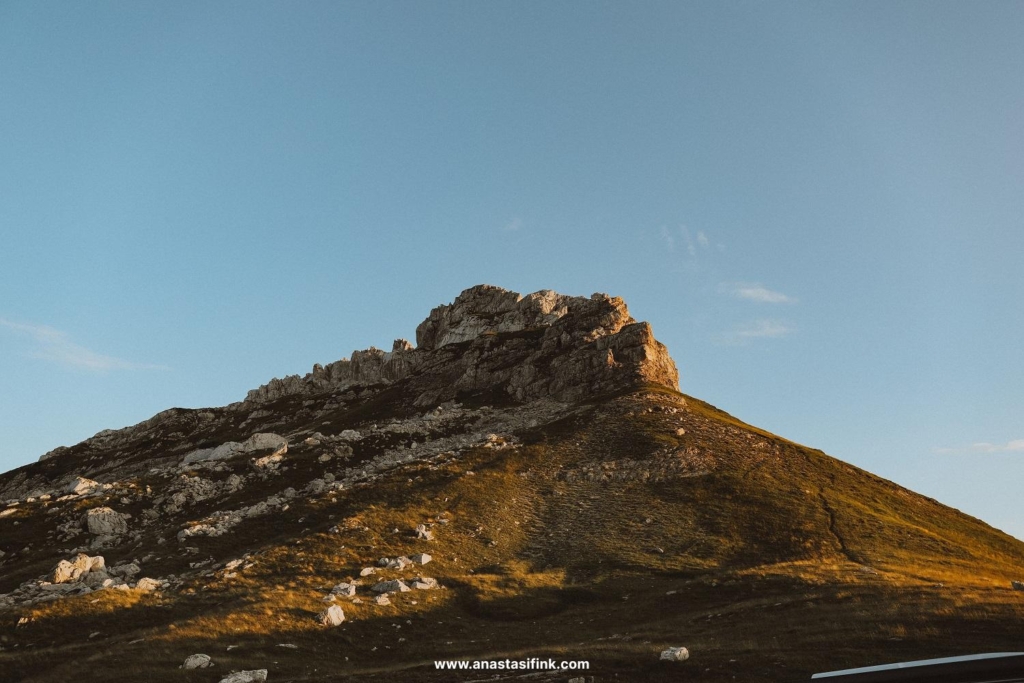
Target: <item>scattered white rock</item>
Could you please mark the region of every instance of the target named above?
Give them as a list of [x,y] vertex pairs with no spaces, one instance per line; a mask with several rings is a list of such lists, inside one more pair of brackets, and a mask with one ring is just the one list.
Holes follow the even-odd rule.
[[418,539],[430,541],[433,540],[433,534],[431,530],[427,528],[426,524],[420,524],[416,527],[415,532],[416,536]]
[[343,611],[339,605],[332,605],[325,610],[319,613],[318,620],[322,625],[330,627],[338,626],[345,621],[345,617]]
[[436,579],[429,577],[418,577],[412,581],[412,588],[420,590],[429,590],[438,588],[438,583]]
[[375,584],[372,588],[372,590],[377,593],[407,592],[411,590],[404,582],[398,579],[385,581]]
[[689,651],[684,647],[671,647],[661,652],[660,656],[660,660],[677,661],[686,661],[689,657]]
[[420,565],[424,565],[432,561],[432,556],[428,554],[424,553],[418,553],[411,556],[410,559],[414,562]]
[[391,604],[390,600],[386,594],[379,594],[374,599],[374,604],[381,606],[386,606]]
[[213,666],[213,663],[211,657],[205,654],[194,654],[189,656],[179,668],[189,670],[193,669],[206,668]]
[[375,574],[377,569],[373,567],[364,567],[360,572],[360,576],[363,577]]
[[355,584],[347,583],[342,582],[333,587],[331,591],[332,595],[339,595],[347,597],[355,596],[357,588]]

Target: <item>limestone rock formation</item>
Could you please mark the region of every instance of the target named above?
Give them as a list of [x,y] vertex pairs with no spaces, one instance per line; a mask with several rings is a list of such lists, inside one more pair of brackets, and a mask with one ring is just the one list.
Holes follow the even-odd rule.
[[436,307],[416,329],[417,349],[404,340],[396,340],[390,353],[374,348],[353,352],[352,357],[324,366],[316,365],[305,378],[295,375],[275,380],[247,394],[246,404],[264,404],[291,395],[313,395],[359,385],[387,384],[416,376],[421,390],[417,405],[432,405],[456,398],[457,394],[499,389],[518,401],[548,397],[572,401],[593,392],[611,391],[651,383],[678,389],[678,371],[664,346],[654,338],[649,324],[635,321],[621,298],[596,293],[591,298],[566,296],[546,289],[526,296],[494,286],[479,285],[463,291],[452,304]]

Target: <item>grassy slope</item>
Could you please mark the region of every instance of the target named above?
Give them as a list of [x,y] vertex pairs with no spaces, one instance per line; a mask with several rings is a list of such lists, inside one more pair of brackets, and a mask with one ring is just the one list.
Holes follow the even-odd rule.
[[[219,576],[180,594],[142,595],[105,592],[27,608],[28,626],[0,625],[0,665],[10,680],[59,681],[71,676],[86,680],[215,681],[231,668],[270,668],[272,680],[458,680],[451,674],[436,674],[429,662],[437,658],[533,656],[591,660],[598,680],[677,680],[680,668],[698,680],[804,680],[813,671],[927,656],[1019,649],[1024,633],[1024,594],[1009,589],[1024,567],[1024,545],[975,519],[814,451],[746,425],[700,401],[656,390],[597,402],[583,415],[523,435],[524,447],[505,451],[481,449],[439,466],[418,465],[349,495],[295,506],[284,516],[249,521],[227,537],[197,541],[202,553],[225,561],[250,548],[261,551],[255,565],[232,579]],[[343,604],[349,622],[329,631],[312,622],[325,590],[381,557],[422,551],[437,558],[421,571],[442,581],[446,590],[399,595],[391,607]],[[589,479],[580,473],[614,471],[603,464],[663,459],[666,448],[706,474],[658,481]],[[219,663],[215,670],[185,673],[175,667],[193,652],[207,652]],[[433,542],[416,541],[406,531],[417,523],[445,518]],[[686,645],[693,657],[683,665],[657,662],[657,652],[670,645]],[[414,577],[419,570],[382,575]],[[337,523],[346,531],[327,533]]]

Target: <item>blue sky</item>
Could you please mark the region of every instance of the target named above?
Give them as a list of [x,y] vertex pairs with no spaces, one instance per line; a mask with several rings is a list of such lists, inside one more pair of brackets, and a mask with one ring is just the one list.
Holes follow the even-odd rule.
[[168,407],[226,405],[265,381],[413,334],[428,310],[482,281],[525,292],[546,288],[583,296],[601,290],[626,298],[636,318],[649,320],[681,369],[683,390],[751,422],[897,481],[1024,538],[1018,491],[1024,476],[1024,363],[1021,359],[1024,233],[1024,4],[1010,2],[684,3],[261,3],[0,3],[0,469],[10,469],[104,429],[132,424]]

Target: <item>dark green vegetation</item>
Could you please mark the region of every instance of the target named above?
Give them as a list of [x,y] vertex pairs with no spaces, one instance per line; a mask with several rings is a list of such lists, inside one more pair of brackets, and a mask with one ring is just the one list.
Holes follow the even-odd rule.
[[[363,487],[294,504],[284,513],[246,521],[224,537],[189,539],[201,556],[222,562],[254,552],[253,567],[196,581],[182,591],[147,594],[105,591],[0,613],[0,680],[216,681],[232,669],[269,668],[271,681],[418,681],[491,680],[492,672],[459,674],[434,672],[433,659],[535,657],[590,660],[596,681],[800,681],[817,671],[911,659],[1023,648],[1024,593],[1011,590],[1010,580],[1024,578],[1024,544],[977,520],[833,458],[751,427],[698,400],[651,386],[641,391],[592,400],[579,414],[520,434],[521,447],[501,450],[478,448],[451,459],[409,464]],[[446,589],[396,595],[390,607],[341,602],[348,620],[335,630],[322,628],[313,619],[327,590],[380,558],[423,551],[436,558],[421,572],[437,578]],[[139,545],[105,552],[110,564],[147,552],[146,574],[182,573],[195,558],[182,556],[176,541],[146,537]],[[367,421],[415,411],[385,391],[329,418],[334,433]],[[314,453],[299,445],[288,452],[292,466],[284,475],[236,495],[249,500],[307,482],[318,467]],[[52,563],[27,552],[3,564],[0,593],[47,571]],[[27,504],[18,526],[4,525],[4,547],[44,543],[36,522],[44,516]],[[197,651],[212,655],[217,667],[188,673],[176,667]],[[689,647],[692,659],[683,663],[658,662],[658,652],[671,645]],[[393,444],[364,441],[351,457],[354,464]],[[435,541],[417,541],[408,531],[420,522],[435,522]],[[293,411],[301,428],[300,405],[278,405],[275,412]],[[240,436],[228,430],[208,436],[210,443]],[[572,673],[523,680],[568,680]]]

